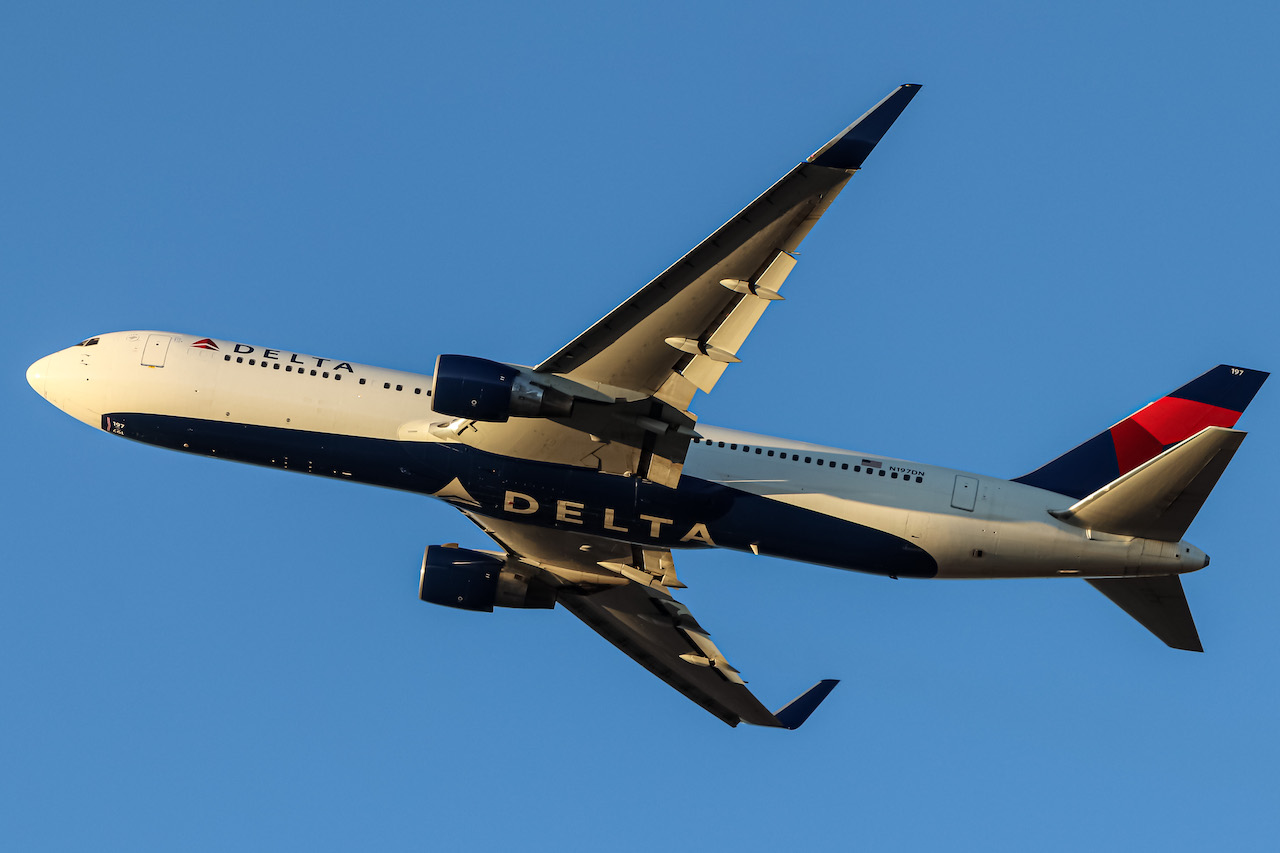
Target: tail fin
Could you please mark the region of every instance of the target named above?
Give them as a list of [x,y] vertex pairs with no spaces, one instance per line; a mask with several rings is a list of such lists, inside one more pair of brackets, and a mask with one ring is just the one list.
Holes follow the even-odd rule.
[[1269,372],[1219,365],[1167,395],[1153,402],[1070,451],[1015,481],[1078,498],[1086,497],[1207,427],[1233,427],[1268,376]]
[[[1171,543],[1180,540],[1245,437],[1244,432],[1211,425],[1065,509],[1050,514],[1080,527]],[[1178,575],[1089,579],[1087,581],[1169,646],[1176,649],[1204,651]],[[1208,564],[1208,557],[1199,552],[1181,570],[1193,571]]]

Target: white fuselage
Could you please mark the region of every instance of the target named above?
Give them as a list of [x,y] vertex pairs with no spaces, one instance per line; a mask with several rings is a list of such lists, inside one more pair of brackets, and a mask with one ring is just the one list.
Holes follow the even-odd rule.
[[[30,383],[53,404],[91,426],[146,441],[148,433],[130,433],[132,415],[179,419],[191,441],[154,441],[172,448],[417,491],[423,488],[388,476],[364,477],[337,464],[319,466],[306,449],[327,436],[374,440],[380,448],[465,443],[463,439],[429,425],[449,420],[432,412],[429,376],[227,341],[165,332],[135,331],[99,335],[96,344],[71,347],[41,359],[27,372]],[[1160,576],[1199,569],[1208,563],[1203,553],[1192,545],[1120,536],[1080,529],[1049,514],[1074,504],[1074,498],[1005,480],[925,464],[701,425],[701,438],[690,444],[678,493],[686,480],[772,501],[780,524],[789,524],[785,507],[804,511],[803,519],[826,518],[896,537],[905,549],[926,552],[936,564],[937,578]],[[705,533],[680,540],[680,522],[674,522],[668,547],[730,547],[895,575],[893,565],[869,567],[785,545],[787,530],[773,531],[767,549],[737,532],[708,521]],[[244,455],[210,444],[205,433],[222,435],[219,425],[269,428],[274,446],[262,455]],[[616,523],[594,533],[641,544],[657,544],[661,534],[641,525]],[[794,536],[839,536],[838,527],[794,529]],[[577,468],[582,477],[618,478]],[[290,436],[297,440],[297,455],[290,456]],[[522,516],[519,520],[542,524],[540,518]],[[428,491],[449,500],[450,492]]]

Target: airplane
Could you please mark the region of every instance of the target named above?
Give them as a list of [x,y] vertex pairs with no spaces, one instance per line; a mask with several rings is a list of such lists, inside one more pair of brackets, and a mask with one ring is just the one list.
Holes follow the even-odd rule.
[[420,565],[420,599],[469,611],[562,606],[654,674],[724,722],[795,730],[838,683],[826,678],[775,713],[762,704],[676,593],[681,588],[673,552],[723,548],[896,578],[1070,577],[1086,580],[1172,648],[1203,651],[1179,577],[1209,565],[1207,554],[1182,538],[1246,434],[1233,427],[1269,373],[1221,364],[1026,475],[1009,480],[872,454],[700,424],[690,408],[696,392],[711,392],[793,270],[801,242],[919,91],[919,84],[903,84],[792,170],[701,243],[578,337],[532,368],[461,354],[440,354],[429,376],[202,335],[142,330],[96,335],[36,361],[26,373],[33,388],[61,411],[109,434],[179,451],[435,496],[458,509],[500,547],[493,551],[431,544]]

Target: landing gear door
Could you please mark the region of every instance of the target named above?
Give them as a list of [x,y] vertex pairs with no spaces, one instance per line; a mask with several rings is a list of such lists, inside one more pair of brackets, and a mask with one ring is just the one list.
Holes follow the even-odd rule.
[[163,367],[171,339],[169,335],[149,335],[142,354],[141,365],[152,367]]
[[958,475],[955,479],[951,504],[954,508],[972,512],[975,508],[978,488],[978,482],[976,478]]

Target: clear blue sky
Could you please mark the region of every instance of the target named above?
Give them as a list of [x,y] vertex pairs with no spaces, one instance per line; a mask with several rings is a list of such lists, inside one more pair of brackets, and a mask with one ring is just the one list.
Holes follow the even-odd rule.
[[900,582],[724,552],[684,556],[685,599],[767,704],[779,705],[822,676],[844,682],[801,732],[730,729],[670,690],[563,611],[462,614],[416,600],[419,557],[428,543],[488,544],[456,511],[424,498],[172,454],[96,433],[40,400],[22,379],[31,360],[98,332],[144,327],[190,332],[426,372],[440,351],[535,363],[597,320],[901,81],[926,86],[809,239],[786,291],[714,394],[694,402],[702,421],[1016,477],[1217,362],[1280,369],[1276,335],[1278,71],[1275,3],[895,3],[556,4],[7,4],[0,14],[0,294],[5,534],[0,544],[0,839],[11,850],[688,849],[1271,849],[1280,830],[1275,521],[1280,379],[1265,387],[1240,425],[1253,432],[1188,535],[1214,562],[1185,584],[1208,653],[1171,652],[1082,582]]

